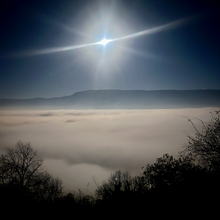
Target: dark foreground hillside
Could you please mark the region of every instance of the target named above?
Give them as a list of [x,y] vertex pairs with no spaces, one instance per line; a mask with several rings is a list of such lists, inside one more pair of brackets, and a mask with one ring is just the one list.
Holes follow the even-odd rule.
[[[168,217],[173,219],[176,218],[180,219],[184,217],[190,219],[201,217],[205,217],[211,220],[218,213],[219,203],[218,199],[220,195],[219,186],[219,180],[204,170],[195,169],[187,167],[190,170],[184,170],[181,164],[178,171],[182,170],[182,180],[176,180],[175,174],[170,175],[168,167],[168,163],[166,167],[161,167],[158,171],[157,177],[150,174],[151,181],[155,181],[155,185],[150,189],[146,179],[146,174],[141,177],[136,177],[136,184],[133,177],[130,181],[122,178],[124,173],[119,171],[115,172],[115,176],[121,177],[120,181],[115,180],[114,184],[108,182],[105,188],[100,186],[96,196],[91,196],[78,192],[78,194],[64,193],[53,199],[46,199],[38,200],[32,195],[25,195],[25,191],[20,188],[8,187],[1,186],[1,208],[2,212],[6,213],[9,219],[13,217],[25,219],[36,218],[40,219],[57,218],[96,218],[101,219],[109,217],[118,219],[123,218],[139,218],[146,214],[146,218],[164,218]],[[155,166],[160,165],[157,162]]]

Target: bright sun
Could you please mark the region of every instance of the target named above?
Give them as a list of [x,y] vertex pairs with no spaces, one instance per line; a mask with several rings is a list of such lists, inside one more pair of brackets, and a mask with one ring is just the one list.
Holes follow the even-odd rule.
[[97,43],[104,45],[102,46],[104,46],[112,40],[104,39],[101,41]]

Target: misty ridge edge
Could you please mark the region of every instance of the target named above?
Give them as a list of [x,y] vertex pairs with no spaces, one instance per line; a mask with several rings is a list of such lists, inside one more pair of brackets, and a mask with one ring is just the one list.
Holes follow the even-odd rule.
[[189,108],[216,107],[220,107],[220,90],[213,90],[209,89],[199,90],[117,90],[111,89],[113,90],[92,90],[80,91],[68,96],[48,98],[15,99],[0,99],[0,109],[9,108],[23,108],[46,109],[50,108],[57,109],[126,109],[159,109],[163,108],[167,109],[176,108]]

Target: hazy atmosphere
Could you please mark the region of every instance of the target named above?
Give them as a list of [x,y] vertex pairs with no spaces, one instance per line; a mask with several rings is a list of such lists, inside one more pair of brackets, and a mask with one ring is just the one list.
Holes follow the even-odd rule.
[[[141,168],[148,163],[155,162],[156,158],[160,157],[166,153],[172,154],[176,157],[178,152],[182,149],[183,144],[188,141],[187,134],[194,134],[195,130],[185,117],[192,118],[198,118],[207,122],[211,119],[210,111],[218,110],[215,108],[198,108],[196,109],[183,109],[169,110],[165,109],[143,110],[69,110],[43,111],[0,111],[0,136],[1,144],[0,153],[4,153],[6,147],[13,147],[18,140],[30,142],[33,147],[44,160],[44,167],[52,174],[61,178],[66,189],[73,190],[81,189],[86,192],[87,184],[89,183],[88,191],[93,193],[96,188],[93,178],[100,184],[104,181],[108,179],[110,174],[119,169],[136,174],[141,173]],[[200,121],[194,120],[196,125],[201,128]]]
[[138,218],[161,219],[175,217],[198,219],[202,218],[213,219],[218,215],[220,188],[220,43],[220,1],[213,0],[52,0],[0,0],[0,206],[8,215],[8,219],[30,219],[29,212],[39,219],[104,218],[107,214],[110,219],[123,219]]

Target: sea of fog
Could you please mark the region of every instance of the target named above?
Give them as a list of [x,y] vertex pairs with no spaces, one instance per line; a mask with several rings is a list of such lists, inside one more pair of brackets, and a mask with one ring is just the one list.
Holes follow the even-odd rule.
[[[65,190],[81,190],[85,192],[87,187],[89,193],[93,193],[96,188],[93,178],[100,184],[108,179],[111,173],[113,173],[117,170],[128,171],[134,175],[141,174],[141,168],[148,163],[153,163],[156,159],[166,153],[172,154],[177,157],[179,151],[183,149],[183,145],[188,141],[187,134],[194,135],[195,131],[192,125],[187,121],[187,117],[191,119],[197,118],[209,123],[211,116],[210,112],[214,112],[219,108],[197,108],[191,109],[162,109],[140,110],[52,110],[48,111],[44,110],[34,111],[0,111],[0,154],[6,153],[8,147],[13,148],[18,141],[26,142],[30,142],[32,146],[44,160],[44,168],[55,177],[61,177]],[[201,130],[201,123],[195,119],[193,123]]]

